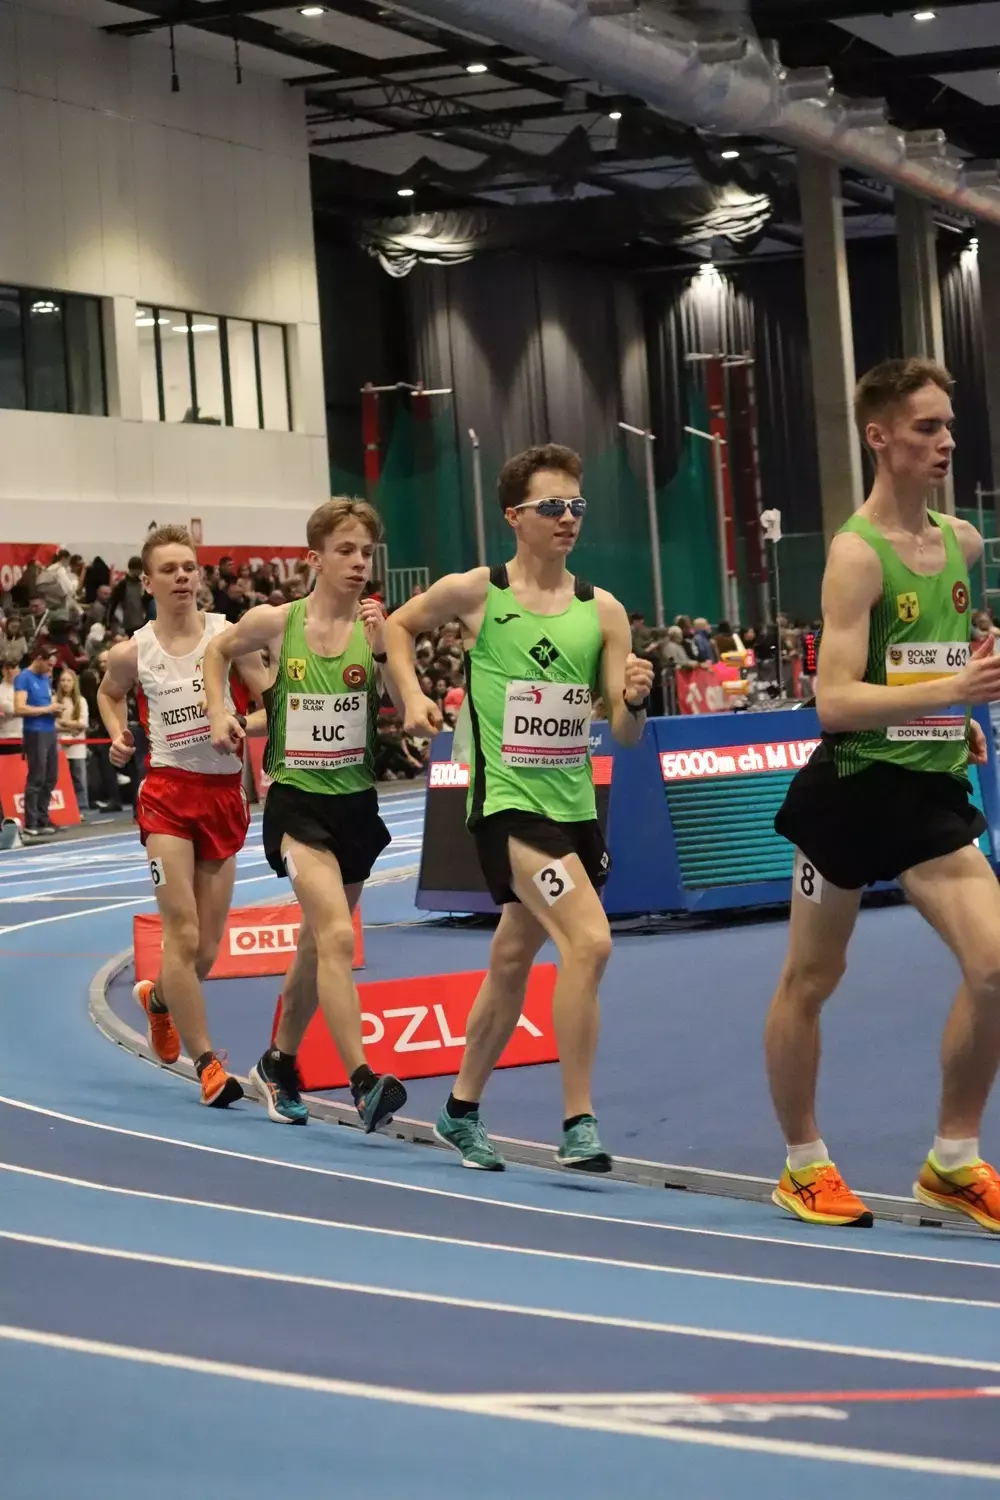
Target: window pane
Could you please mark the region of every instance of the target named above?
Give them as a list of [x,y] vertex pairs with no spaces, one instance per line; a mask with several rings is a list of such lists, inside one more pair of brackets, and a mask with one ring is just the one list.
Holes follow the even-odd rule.
[[256,429],[260,427],[252,323],[228,318],[227,323],[227,341],[233,425],[239,427]]
[[65,309],[69,375],[70,408],[75,414],[106,415],[102,351],[102,336],[99,300],[90,297],[70,296],[65,299]]
[[218,320],[207,315],[196,313],[191,317],[191,331],[194,349],[197,407],[194,418],[197,422],[221,425],[224,421],[224,404],[222,378],[220,332]]
[[63,329],[63,300],[53,294],[28,291],[27,360],[28,406],[35,411],[64,412],[68,410],[67,386]]
[[20,298],[17,289],[0,286],[0,408],[23,408],[25,404],[25,388],[21,326]]
[[159,397],[155,349],[155,331],[157,318],[161,319],[163,325],[169,326],[169,320],[152,308],[139,306],[136,311],[136,324],[138,343],[143,420],[156,421],[160,419]]
[[261,385],[263,399],[264,427],[271,430],[289,430],[289,419],[284,336],[283,329],[279,326],[261,323],[258,327]]
[[163,378],[164,414],[167,422],[191,422],[195,420],[190,374],[188,317],[186,313],[163,308],[160,314],[160,332]]

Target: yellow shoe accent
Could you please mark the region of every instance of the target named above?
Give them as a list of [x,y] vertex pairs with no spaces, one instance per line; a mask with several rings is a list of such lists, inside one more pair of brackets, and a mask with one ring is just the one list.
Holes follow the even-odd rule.
[[988,1231],[1000,1234],[1000,1175],[991,1165],[980,1159],[973,1164],[948,1171],[942,1168],[931,1153],[925,1162],[913,1189],[914,1195],[918,1201],[930,1206],[964,1214]]
[[793,1173],[787,1165],[772,1196],[773,1201],[805,1222],[818,1225],[872,1227],[874,1215],[859,1198],[851,1192],[831,1161],[812,1164]]

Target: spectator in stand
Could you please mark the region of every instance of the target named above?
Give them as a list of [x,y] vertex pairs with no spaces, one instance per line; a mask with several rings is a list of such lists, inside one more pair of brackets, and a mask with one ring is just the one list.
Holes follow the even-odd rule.
[[221,597],[217,596],[218,612],[223,614],[227,621],[231,624],[236,624],[250,606],[250,601],[242,583],[238,578],[232,578],[227,585],[225,595]]
[[[100,812],[121,812],[123,806],[118,773],[110,761],[109,744],[97,744],[93,748],[90,764],[90,788],[89,805]],[[89,721],[100,726],[101,720],[97,702],[97,688],[107,669],[109,648],[106,644],[98,654],[93,664],[80,677],[81,696],[87,704]]]
[[5,665],[9,660],[20,670],[21,664],[29,649],[22,616],[13,614],[7,617],[4,627],[3,637],[0,641],[0,657]]
[[23,746],[28,765],[24,798],[25,836],[31,841],[55,831],[49,817],[49,806],[58,775],[58,746],[51,679],[56,652],[47,642],[40,642],[35,648],[31,665],[15,677],[15,713],[23,719]]
[[712,639],[708,620],[703,617],[698,617],[693,622],[694,637],[698,644],[704,661],[711,663],[717,660],[717,655]]
[[89,810],[87,769],[88,753],[84,741],[89,725],[88,705],[82,696],[78,677],[75,671],[65,667],[59,672],[55,699],[59,740],[65,750],[79,810],[82,814]]
[[713,642],[716,651],[720,660],[725,654],[743,654],[745,649],[738,632],[733,630],[728,620],[721,620],[717,627]]
[[[65,623],[79,620],[80,607],[77,601],[77,594],[80,584],[79,576],[72,571],[71,556],[67,549],[60,549],[51,563],[38,574],[36,591],[44,598],[49,614],[53,620]],[[77,560],[82,566],[82,559]]]
[[82,629],[86,635],[94,624],[98,623],[103,625],[107,624],[112,588],[110,583],[102,583],[96,587],[93,600],[84,609]]
[[273,607],[279,607],[283,605],[287,602],[284,594],[280,588],[273,588],[265,601]]
[[16,714],[14,682],[20,671],[20,662],[6,657],[2,664],[2,680],[0,680],[0,756],[16,754],[22,754],[22,740],[23,720]]
[[466,695],[465,689],[456,673],[451,685],[445,693],[442,705],[443,712],[448,722],[454,725],[457,719]]
[[39,630],[44,628],[47,614],[47,608],[45,599],[37,593],[32,593],[28,605],[28,614],[21,617],[30,649]]
[[661,658],[665,666],[676,668],[690,668],[693,664],[692,658],[684,646],[684,636],[682,628],[677,625],[671,625],[666,632],[666,638],[661,647]]
[[108,603],[108,624],[113,624],[116,615],[120,613],[123,628],[126,636],[130,637],[147,623],[151,616],[151,601],[144,588],[142,581],[142,560],[138,555],[129,559],[126,575],[113,587]]
[[675,624],[682,630],[682,642],[690,663],[695,664],[705,661],[711,660],[711,652],[704,648],[696,635],[691,618],[685,615],[676,616]]
[[215,596],[215,612],[225,613],[225,602],[228,597],[229,584],[236,580],[236,571],[232,557],[227,555],[219,559],[217,575],[213,583],[213,588]]

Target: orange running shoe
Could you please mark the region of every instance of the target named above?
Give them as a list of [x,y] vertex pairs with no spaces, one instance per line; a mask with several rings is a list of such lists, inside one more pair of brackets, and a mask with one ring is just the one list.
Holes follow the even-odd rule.
[[1000,1175],[994,1167],[980,1159],[972,1164],[946,1172],[937,1162],[932,1152],[925,1161],[913,1190],[918,1201],[930,1206],[964,1214],[989,1231],[1000,1233]]
[[775,1203],[808,1223],[818,1225],[872,1227],[874,1215],[859,1198],[852,1193],[831,1162],[819,1162],[793,1172],[787,1165],[772,1196]]
[[228,1074],[216,1055],[209,1061],[200,1074],[201,1090],[201,1104],[212,1107],[223,1108],[245,1096],[242,1087],[236,1078]]
[[154,995],[154,983],[149,981],[140,981],[133,987],[133,998],[141,1007],[148,1017],[147,1037],[149,1044],[161,1062],[171,1065],[178,1060],[181,1050],[181,1039],[168,1011],[159,1012],[150,1009],[150,1003]]

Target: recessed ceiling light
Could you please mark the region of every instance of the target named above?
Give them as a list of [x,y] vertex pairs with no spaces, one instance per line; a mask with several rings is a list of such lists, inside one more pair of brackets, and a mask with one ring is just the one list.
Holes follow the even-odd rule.
[[414,196],[415,189],[408,187],[402,187],[397,190],[397,195],[401,197],[408,198]]
[[622,111],[618,110],[614,110],[609,113],[608,118],[613,121],[619,121],[622,117]]
[[916,22],[928,22],[936,19],[936,13],[932,10],[922,10],[913,13],[912,19]]
[[299,14],[307,18],[313,18],[321,16],[326,13],[326,7],[319,5],[310,5],[299,8]]
[[740,152],[736,149],[729,149],[721,152],[721,159],[726,160],[733,160],[739,158]]
[[470,74],[483,74],[488,72],[488,67],[485,63],[479,62],[466,64],[466,71]]

